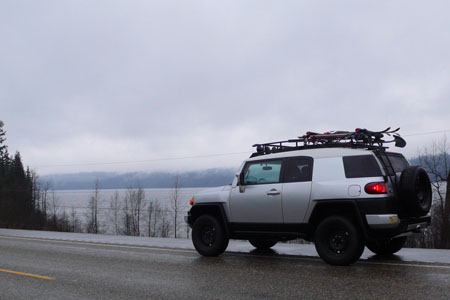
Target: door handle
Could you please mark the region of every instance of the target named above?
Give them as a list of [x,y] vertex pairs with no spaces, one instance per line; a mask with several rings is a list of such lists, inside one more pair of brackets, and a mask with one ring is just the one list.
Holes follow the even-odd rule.
[[280,195],[280,192],[276,189],[271,189],[271,190],[266,193],[266,194],[271,196]]

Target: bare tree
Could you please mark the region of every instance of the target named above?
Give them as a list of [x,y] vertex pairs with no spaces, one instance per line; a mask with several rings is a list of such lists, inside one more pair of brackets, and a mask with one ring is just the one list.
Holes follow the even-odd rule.
[[159,223],[159,221],[164,212],[161,210],[161,206],[157,199],[155,203],[155,212],[153,220],[153,232],[152,236],[154,236],[154,237],[158,235],[158,231],[157,230]]
[[99,180],[97,179],[95,183],[95,189],[92,196],[90,198],[88,206],[89,212],[88,210],[87,217],[87,232],[90,233],[96,233],[94,234],[100,233],[101,230],[98,218],[99,206],[101,199],[99,184]]
[[122,234],[127,235],[131,235],[131,221],[132,215],[130,211],[131,210],[130,199],[129,195],[127,194],[124,199],[123,203],[122,214],[122,231],[121,229]]
[[119,217],[120,207],[121,207],[119,195],[118,191],[115,191],[110,200],[110,210],[111,214],[110,216],[110,220],[113,225],[113,230],[115,235],[118,235],[120,232]]
[[72,207],[70,213],[70,231],[73,232],[80,232],[81,230],[81,223],[77,216],[76,211],[74,207]]
[[[430,229],[433,241],[434,247],[447,249],[450,248],[450,195],[449,191],[450,167],[449,146],[445,135],[440,141],[435,141],[429,146],[424,148],[419,155],[420,164],[424,167],[429,174],[431,179],[435,197],[434,195],[432,210],[432,225]],[[444,190],[445,183],[447,188]]]
[[178,226],[178,216],[180,208],[180,191],[181,181],[179,175],[177,174],[174,179],[174,184],[170,194],[171,206],[173,214],[174,235],[175,238],[177,238]]
[[134,222],[134,226],[136,231],[136,235],[140,237],[140,235],[141,213],[144,208],[145,192],[143,188],[139,185],[136,191],[135,192],[134,204],[133,208]]
[[163,211],[161,211],[162,219],[161,217],[160,232],[160,236],[163,237],[169,237],[170,231],[170,223],[165,212]]
[[145,196],[145,192],[140,186],[137,188],[128,188],[126,197],[127,201],[128,213],[130,217],[129,222],[130,220],[130,235],[139,236],[140,234],[140,226],[141,216],[143,208]]
[[152,201],[150,201],[147,206],[147,236],[149,236],[150,237],[152,232],[151,228],[152,220],[153,216],[154,218],[154,202]]
[[60,231],[67,232],[71,231],[71,226],[69,218],[69,216],[64,209],[63,211],[59,218],[59,222],[58,222],[60,227],[58,230]]
[[39,197],[40,205],[39,205],[41,210],[43,214],[45,219],[47,218],[48,210],[48,200],[49,190],[51,186],[51,184],[49,181],[45,181],[40,188],[40,193]]
[[446,190],[445,207],[443,215],[445,221],[443,223],[443,227],[446,228],[445,233],[442,234],[443,237],[445,234],[446,245],[446,249],[450,248],[450,197],[450,171],[448,171],[447,176],[446,186]]
[[161,214],[159,201],[157,199],[149,201],[149,202],[147,206],[147,235],[150,237],[155,237],[157,234],[157,229],[158,221],[160,214]]
[[51,216],[51,221],[53,226],[55,230],[57,230],[58,224],[58,214],[60,206],[59,202],[59,198],[56,195],[55,191],[53,190],[52,190],[50,199],[49,208]]
[[37,218],[36,221],[37,221],[35,225],[39,224],[38,227],[46,226],[45,225],[47,221],[47,216],[46,212],[47,208],[47,197],[50,184],[48,181],[42,183],[39,179],[39,175],[33,170],[31,170],[31,191],[32,201]]

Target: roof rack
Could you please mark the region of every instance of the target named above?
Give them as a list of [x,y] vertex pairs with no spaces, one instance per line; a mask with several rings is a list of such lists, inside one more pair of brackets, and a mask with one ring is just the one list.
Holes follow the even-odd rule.
[[[310,132],[309,130],[306,134],[295,139],[259,144],[254,144],[253,147],[256,147],[256,151],[251,157],[281,152],[306,149],[323,148],[348,147],[349,148],[361,148],[373,150],[384,150],[388,148],[384,144],[395,143],[396,147],[402,148],[406,146],[406,141],[398,134],[399,128],[393,130],[389,127],[382,131],[372,131],[361,128],[356,128],[354,132],[348,131],[333,131],[322,133]],[[385,140],[383,139],[385,135],[392,136],[393,139],[389,140]]]

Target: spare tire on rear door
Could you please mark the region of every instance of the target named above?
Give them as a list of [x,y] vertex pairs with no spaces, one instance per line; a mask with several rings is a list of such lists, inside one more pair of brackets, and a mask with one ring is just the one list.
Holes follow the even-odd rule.
[[409,166],[403,170],[400,178],[399,189],[401,201],[409,216],[414,217],[419,217],[427,214],[431,207],[432,199],[432,193],[430,180],[426,171],[421,166]]

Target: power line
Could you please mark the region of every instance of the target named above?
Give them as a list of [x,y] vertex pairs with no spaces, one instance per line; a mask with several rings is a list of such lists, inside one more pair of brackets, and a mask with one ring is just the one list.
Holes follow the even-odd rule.
[[200,158],[217,157],[224,156],[237,155],[248,154],[252,152],[234,152],[228,153],[212,154],[193,156],[176,157],[170,158],[147,159],[147,160],[124,161],[109,162],[89,163],[79,163],[65,164],[61,164],[45,165],[37,166],[37,168],[56,167],[78,166],[82,166],[105,165],[122,164],[145,163],[151,162],[168,161],[174,160],[193,159]]
[[[179,160],[204,158],[215,157],[227,156],[236,155],[250,154],[253,152],[247,151],[245,152],[233,152],[227,153],[211,154],[192,156],[187,156],[167,158],[162,158],[139,160],[126,161],[104,162],[77,163],[59,164],[53,164],[37,166],[37,168],[62,167],[79,166],[94,166],[107,165],[130,164],[148,163],[152,162],[167,161]],[[446,130],[436,131],[418,133],[408,134],[402,134],[403,137],[408,137],[426,135],[444,133],[450,132],[450,128]]]
[[450,132],[450,128],[449,130],[436,131],[430,132],[418,133],[414,134],[402,135],[403,137],[416,136],[424,135],[433,134],[443,133]]

